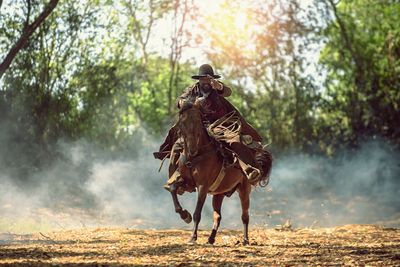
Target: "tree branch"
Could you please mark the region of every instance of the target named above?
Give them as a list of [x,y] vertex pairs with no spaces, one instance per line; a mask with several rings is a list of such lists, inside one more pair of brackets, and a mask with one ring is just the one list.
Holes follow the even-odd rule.
[[339,0],[336,4],[333,0],[329,0],[329,4],[330,2],[335,17],[339,25],[339,27],[341,35],[345,42],[345,44],[357,66],[357,67],[362,68],[363,66],[362,60],[359,57],[356,52],[354,48],[350,37],[347,31],[345,24],[342,20],[338,13],[336,6],[340,1]]
[[[24,28],[22,33],[20,37],[10,50],[7,55],[3,61],[0,65],[0,79],[6,71],[7,70],[18,53],[25,45],[28,41],[30,37],[35,31],[45,20],[48,17],[58,4],[59,0],[51,0],[45,7],[42,13],[35,19],[33,23]],[[1,6],[1,1],[0,4]]]
[[23,29],[23,33],[25,30],[29,25],[30,18],[31,12],[31,1],[29,0],[27,0],[27,12],[26,19]]

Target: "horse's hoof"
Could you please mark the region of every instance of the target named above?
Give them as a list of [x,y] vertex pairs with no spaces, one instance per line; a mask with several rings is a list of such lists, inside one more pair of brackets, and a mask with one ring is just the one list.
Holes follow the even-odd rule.
[[196,239],[192,237],[188,242],[189,245],[193,245],[197,244],[197,239]]
[[249,240],[248,239],[244,239],[242,243],[242,245],[247,246],[245,245],[250,245]]
[[215,239],[213,239],[209,238],[208,240],[208,244],[213,245],[215,243]]
[[190,213],[187,210],[183,210],[181,214],[180,213],[181,219],[183,219],[187,224],[191,223],[192,219],[192,217]]

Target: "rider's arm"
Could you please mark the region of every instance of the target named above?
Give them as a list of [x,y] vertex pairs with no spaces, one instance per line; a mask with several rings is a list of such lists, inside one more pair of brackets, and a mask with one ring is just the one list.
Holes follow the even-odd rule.
[[219,82],[222,86],[218,88],[216,88],[216,90],[220,96],[226,97],[230,96],[232,92],[231,88],[227,86],[221,82]]
[[208,76],[210,79],[210,81],[212,88],[218,92],[218,94],[224,97],[226,97],[230,96],[232,92],[231,88],[230,88],[223,83],[215,79],[210,76]]

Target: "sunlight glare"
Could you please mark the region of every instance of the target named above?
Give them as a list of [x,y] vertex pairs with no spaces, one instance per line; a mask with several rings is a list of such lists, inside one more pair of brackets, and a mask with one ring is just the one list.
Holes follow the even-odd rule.
[[247,22],[247,20],[246,13],[241,13],[243,12],[239,13],[238,13],[235,18],[235,24],[236,28],[240,30],[244,30],[246,26]]
[[194,2],[196,6],[200,9],[201,13],[212,13],[219,9],[224,0],[195,0]]

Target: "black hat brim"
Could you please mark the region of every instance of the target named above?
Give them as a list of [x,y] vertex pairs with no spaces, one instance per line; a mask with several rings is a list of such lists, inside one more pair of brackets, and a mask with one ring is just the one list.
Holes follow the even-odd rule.
[[[194,75],[190,77],[193,79],[199,79],[203,77],[207,77],[208,75]],[[211,76],[216,79],[222,78],[221,77],[221,76],[217,74],[213,74],[215,75],[209,75]]]

